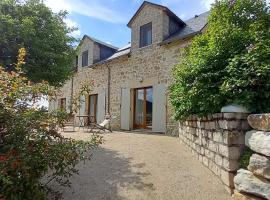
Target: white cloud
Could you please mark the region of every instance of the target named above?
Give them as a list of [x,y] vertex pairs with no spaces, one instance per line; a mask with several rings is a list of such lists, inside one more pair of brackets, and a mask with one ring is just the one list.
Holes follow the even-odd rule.
[[64,21],[69,28],[78,28],[78,29],[73,31],[71,34],[73,37],[77,37],[81,35],[81,31],[80,31],[78,23],[77,23],[74,21],[68,18],[67,18],[65,19],[64,20]]
[[91,0],[87,1],[79,0],[73,1],[75,0],[45,0],[45,4],[49,7],[55,12],[59,12],[61,10],[66,10],[70,13],[74,13],[86,16],[91,17],[105,21],[115,23],[122,23],[126,22],[126,19],[118,12],[117,12],[103,4],[98,0]]
[[201,0],[201,5],[205,6],[209,11],[211,7],[211,3],[212,4],[216,1],[214,0]]

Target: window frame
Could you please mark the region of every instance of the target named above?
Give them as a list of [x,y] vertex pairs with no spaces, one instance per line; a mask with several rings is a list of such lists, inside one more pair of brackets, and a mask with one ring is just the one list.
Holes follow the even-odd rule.
[[[141,26],[140,27],[140,37],[139,46],[140,48],[152,45],[153,39],[153,35],[152,22],[150,22]],[[147,33],[149,30],[150,28],[151,32],[151,37],[150,42],[147,42]]]
[[[88,61],[89,63],[88,56],[89,52],[90,51],[86,50],[82,52],[82,67],[87,67],[88,65]],[[84,59],[86,55],[86,60],[84,63]]]

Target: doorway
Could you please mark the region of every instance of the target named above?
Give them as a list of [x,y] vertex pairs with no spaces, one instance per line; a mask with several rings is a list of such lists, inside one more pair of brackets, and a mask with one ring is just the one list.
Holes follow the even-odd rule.
[[89,95],[88,109],[88,113],[90,120],[90,122],[97,123],[97,109],[98,95],[96,94],[92,95]]
[[153,108],[153,88],[151,87],[146,87],[144,88],[139,88],[134,90],[134,128],[151,129],[152,129]]

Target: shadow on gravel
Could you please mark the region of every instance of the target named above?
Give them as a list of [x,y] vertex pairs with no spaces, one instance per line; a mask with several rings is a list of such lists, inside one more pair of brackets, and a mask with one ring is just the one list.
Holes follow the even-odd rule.
[[[132,166],[130,162],[133,158],[126,158],[122,157],[115,151],[110,150],[102,148],[99,148],[93,152],[92,160],[85,163],[80,163],[77,168],[80,172],[79,175],[74,175],[71,179],[72,184],[70,188],[59,188],[60,191],[63,192],[63,199],[68,200],[104,200],[102,199],[111,200],[122,200],[127,199],[120,195],[119,189],[123,188],[127,189],[146,190],[155,190],[155,189],[152,183],[147,183],[143,182],[142,178],[151,174],[148,172],[143,172],[143,168],[145,165],[145,163],[138,163]],[[55,190],[58,186],[54,186]]]

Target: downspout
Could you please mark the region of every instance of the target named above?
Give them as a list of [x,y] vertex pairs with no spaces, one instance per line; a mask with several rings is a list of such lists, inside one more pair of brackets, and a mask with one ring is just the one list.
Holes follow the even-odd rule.
[[108,93],[107,98],[107,115],[111,116],[110,115],[110,103],[111,89],[111,69],[109,65],[107,64],[108,71],[108,75],[107,88],[107,95]]
[[73,95],[74,91],[73,93],[74,81],[74,77],[72,74],[71,83],[71,91],[70,104],[70,113],[73,114],[72,112],[73,108]]

